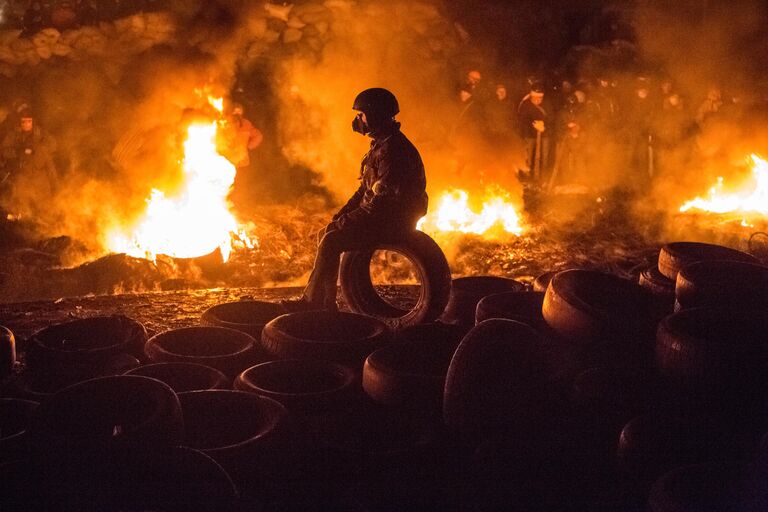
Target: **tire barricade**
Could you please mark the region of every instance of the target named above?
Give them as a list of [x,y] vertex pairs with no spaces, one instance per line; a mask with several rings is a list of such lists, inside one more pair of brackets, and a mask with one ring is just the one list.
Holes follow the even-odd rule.
[[521,283],[512,279],[495,276],[474,276],[454,279],[451,286],[450,298],[443,314],[440,319],[447,323],[472,326],[475,322],[475,315],[478,302],[488,295],[506,292],[519,292],[524,290],[525,286]]

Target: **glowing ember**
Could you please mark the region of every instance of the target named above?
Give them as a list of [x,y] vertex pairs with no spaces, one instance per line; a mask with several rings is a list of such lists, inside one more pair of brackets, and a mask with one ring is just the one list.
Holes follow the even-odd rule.
[[684,212],[694,209],[722,214],[729,213],[735,213],[768,215],[768,162],[753,153],[751,157],[753,164],[753,180],[740,191],[731,193],[724,192],[724,181],[722,177],[718,177],[717,182],[709,191],[708,198],[697,197],[681,206],[679,211]]
[[417,227],[422,231],[431,232],[458,232],[480,234],[488,234],[499,229],[517,236],[522,235],[523,229],[520,225],[520,220],[515,207],[509,200],[508,194],[502,190],[495,190],[487,192],[480,213],[475,213],[469,205],[469,195],[465,190],[457,189],[444,192],[439,198],[436,209],[420,220]]
[[227,196],[234,182],[236,170],[234,165],[216,151],[217,122],[213,121],[208,124],[193,124],[189,126],[187,139],[184,144],[183,170],[185,179],[181,189],[175,196],[169,197],[162,191],[153,188],[147,201],[148,205],[143,217],[127,236],[124,232],[114,232],[108,238],[108,248],[113,251],[126,253],[132,256],[153,259],[158,254],[184,258],[196,257],[208,254],[219,248],[225,262],[231,251],[233,238],[240,239],[247,247],[254,247],[230,211]]

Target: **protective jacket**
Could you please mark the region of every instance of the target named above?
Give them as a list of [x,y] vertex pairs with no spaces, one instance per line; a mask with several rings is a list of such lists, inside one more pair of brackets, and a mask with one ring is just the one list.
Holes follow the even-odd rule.
[[360,175],[361,184],[355,193],[333,219],[342,228],[349,225],[377,225],[383,228],[392,228],[413,229],[420,218],[426,214],[428,201],[424,166],[418,151],[399,129],[400,123],[394,123],[390,129],[376,135],[371,143],[371,147],[362,160]]

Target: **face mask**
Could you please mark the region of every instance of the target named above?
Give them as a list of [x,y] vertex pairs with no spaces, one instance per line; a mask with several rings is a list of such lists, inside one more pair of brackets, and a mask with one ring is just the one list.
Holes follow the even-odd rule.
[[361,112],[353,119],[352,124],[352,130],[365,136],[369,132],[369,128],[365,122],[362,118],[363,114]]

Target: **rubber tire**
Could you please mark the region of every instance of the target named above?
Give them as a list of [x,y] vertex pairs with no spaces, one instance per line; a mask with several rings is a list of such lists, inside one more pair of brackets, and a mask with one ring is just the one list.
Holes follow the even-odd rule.
[[473,276],[453,279],[449,302],[441,318],[442,322],[471,326],[475,324],[475,317],[477,305],[483,298],[489,295],[507,292],[520,292],[525,289],[525,285],[512,279],[496,276]]
[[701,261],[686,266],[678,273],[676,285],[676,299],[682,308],[712,307],[762,309],[768,308],[768,267],[749,263],[730,261]]
[[178,362],[202,364],[219,370],[231,378],[252,365],[263,360],[263,356],[259,352],[256,341],[253,337],[241,331],[222,327],[201,326],[173,329],[157,334],[148,340],[145,346],[145,352],[150,361],[155,363],[168,362]]
[[658,269],[662,275],[672,280],[676,280],[678,272],[687,265],[695,262],[709,260],[721,260],[738,261],[759,264],[759,260],[747,253],[723,246],[697,242],[673,242],[663,246],[659,252]]
[[639,277],[639,285],[653,295],[668,298],[672,301],[675,295],[675,281],[668,278],[659,271],[657,265],[652,265],[642,271]]
[[[448,263],[442,251],[432,238],[420,231],[413,231],[404,239],[394,243],[383,242],[365,251],[348,251],[343,254],[339,272],[342,297],[351,311],[380,319],[393,329],[400,329],[410,325],[432,322],[440,316],[448,303],[451,286],[451,275]],[[370,262],[375,250],[387,250],[397,252],[407,257],[415,267],[421,284],[419,298],[415,307],[408,311],[394,307],[379,296],[372,283],[370,273]]]
[[547,405],[547,397],[551,391],[554,371],[550,366],[547,342],[529,326],[512,320],[492,319],[478,324],[462,340],[452,358],[447,373],[443,398],[443,416],[445,424],[461,438],[472,438],[501,431],[511,432],[530,433],[540,419],[541,408]]
[[256,365],[244,371],[235,379],[234,389],[267,397],[279,402],[289,411],[298,413],[340,411],[348,408],[357,401],[358,376],[351,368],[327,361],[293,359],[267,362]]
[[[124,375],[93,379],[75,384],[59,391],[41,404],[32,430],[35,446],[46,453],[51,452],[62,455],[66,460],[71,456],[96,461],[113,455],[119,458],[125,456],[134,457],[136,453],[150,454],[182,444],[184,428],[179,400],[171,388],[157,380],[145,377]],[[115,434],[115,425],[121,428],[119,436]]]
[[257,479],[257,475],[278,471],[278,467],[287,461],[278,458],[289,437],[288,412],[279,402],[256,394],[230,390],[209,390],[179,393],[178,397],[183,411],[187,445],[203,452],[221,464],[229,473],[237,484],[246,486]]
[[[99,316],[71,321],[51,326],[36,332],[27,341],[28,348],[27,355],[29,367],[42,372],[57,371],[65,372],[68,366],[97,366],[106,360],[121,353],[126,353],[142,358],[144,345],[147,339],[146,330],[142,324],[124,315],[113,315],[111,316]],[[73,348],[67,348],[62,345],[66,342],[76,342]]]
[[442,399],[448,367],[460,341],[438,340],[392,344],[376,351],[369,355],[364,364],[362,378],[362,386],[369,397],[378,403],[401,409],[410,410],[429,415],[438,414],[442,408]]
[[222,372],[214,368],[194,363],[170,362],[166,363],[157,363],[141,366],[125,373],[125,375],[137,375],[157,379],[166,384],[177,393],[200,390],[225,389],[230,388],[230,379]]
[[520,292],[508,292],[489,295],[480,300],[477,305],[475,322],[479,323],[490,318],[500,318],[519,321],[538,328],[545,323],[542,310],[545,293],[541,292],[534,292],[522,291]]
[[19,399],[0,399],[0,464],[7,463],[14,460],[25,459],[30,453],[30,448],[28,434],[28,430],[39,404],[38,402]]
[[564,338],[578,344],[591,344],[604,340],[619,339],[640,340],[648,335],[648,300],[638,285],[610,274],[586,270],[569,270],[555,274],[546,292],[542,310],[545,321],[554,331]]
[[451,342],[457,345],[472,327],[449,324],[438,321],[435,322],[415,325],[407,327],[394,333],[395,341],[405,343],[431,341]]
[[8,329],[6,327],[0,326],[0,380],[11,374],[14,365],[16,361],[16,345],[15,338],[12,332]]
[[545,292],[549,285],[554,275],[563,270],[553,270],[541,274],[535,278],[532,284],[532,291],[537,292]]
[[201,316],[201,325],[224,327],[238,330],[247,333],[257,340],[261,338],[261,332],[265,324],[278,316],[287,313],[284,307],[277,303],[271,302],[248,300],[219,304],[208,308]]
[[733,396],[721,396],[730,403],[741,392],[748,392],[742,399],[751,397],[766,383],[765,370],[768,365],[768,315],[765,311],[729,310],[710,308],[695,308],[678,312],[666,318],[658,325],[656,347],[656,361],[661,372],[669,381],[685,390],[693,391],[697,397],[709,402],[721,393],[730,392]]
[[390,341],[391,333],[386,324],[377,318],[353,313],[325,311],[308,311],[287,314],[274,319],[266,325],[262,333],[261,344],[266,351],[277,359],[301,359],[324,360],[350,365],[358,368],[369,354]]
[[745,468],[739,464],[707,463],[679,467],[672,470],[660,478],[653,486],[649,496],[648,503],[650,512],[731,512],[745,510],[741,498],[737,494],[737,490],[745,472]]

